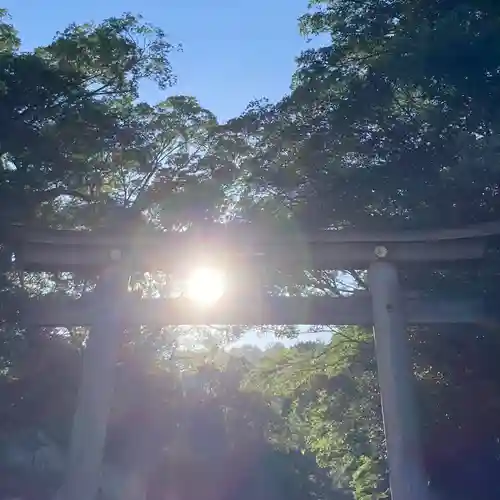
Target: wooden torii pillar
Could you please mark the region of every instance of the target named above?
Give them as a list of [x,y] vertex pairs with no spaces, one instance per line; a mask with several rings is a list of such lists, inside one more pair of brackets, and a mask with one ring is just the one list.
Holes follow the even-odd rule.
[[[78,300],[47,297],[21,304],[21,316],[25,322],[41,326],[92,326],[84,363],[79,401],[74,423],[67,478],[60,495],[60,500],[95,500],[113,384],[113,374],[121,333],[127,325],[222,324],[251,324],[258,325],[309,324],[374,325],[377,361],[390,473],[390,485],[393,500],[427,500],[429,496],[420,446],[419,430],[406,328],[408,324],[446,324],[491,322],[481,298],[457,300],[429,300],[407,295],[399,289],[397,264],[424,263],[437,266],[460,260],[482,259],[486,251],[489,237],[500,234],[500,223],[495,222],[458,230],[416,231],[397,233],[361,233],[346,231],[328,231],[290,239],[251,232],[249,226],[233,229],[218,228],[204,235],[165,233],[137,241],[73,231],[29,231],[12,227],[8,240],[25,269],[71,271],[87,268],[101,271],[103,290]],[[198,248],[224,256],[223,261],[252,266],[259,260],[278,267],[286,262],[302,269],[368,269],[370,295],[344,298],[317,297],[313,298],[265,296],[243,301],[236,297],[226,297],[209,310],[196,310],[185,300],[141,300],[125,297],[124,278],[132,270],[159,270],[200,254]],[[127,262],[125,271],[120,262]]]
[[415,401],[413,373],[407,336],[404,306],[399,285],[397,269],[392,263],[380,261],[371,264],[368,273],[369,288],[371,292],[378,379],[381,397],[383,419],[388,455],[390,487],[393,500],[428,500],[427,476],[424,468],[417,405]]

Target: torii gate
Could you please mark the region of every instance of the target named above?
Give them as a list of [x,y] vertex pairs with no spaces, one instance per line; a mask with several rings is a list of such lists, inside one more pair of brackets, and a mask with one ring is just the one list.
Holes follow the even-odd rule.
[[[281,237],[253,229],[253,225],[229,228],[220,225],[203,233],[162,233],[137,239],[77,231],[52,230],[35,231],[17,227],[10,228],[6,240],[25,270],[68,271],[91,269],[100,274],[97,291],[81,299],[49,297],[29,300],[19,306],[20,316],[25,323],[40,326],[91,326],[91,332],[84,356],[82,380],[72,434],[67,476],[58,498],[62,500],[94,500],[97,490],[108,416],[114,383],[113,374],[123,328],[135,325],[218,324],[277,325],[289,324],[340,325],[374,325],[377,364],[390,473],[390,486],[393,500],[428,500],[427,478],[423,466],[410,359],[405,328],[407,324],[470,324],[492,322],[481,299],[429,301],[400,291],[397,264],[424,263],[437,266],[457,261],[483,259],[491,236],[500,235],[500,223],[492,222],[457,230],[411,231],[396,233],[363,233],[341,230],[297,236]],[[236,265],[236,272],[264,264],[279,268],[290,264],[302,270],[367,269],[370,294],[350,297],[281,297],[259,294],[244,297],[229,294],[208,310],[197,310],[183,299],[141,299],[126,293],[129,274],[133,271],[170,269],[199,257],[202,253],[213,263]]]

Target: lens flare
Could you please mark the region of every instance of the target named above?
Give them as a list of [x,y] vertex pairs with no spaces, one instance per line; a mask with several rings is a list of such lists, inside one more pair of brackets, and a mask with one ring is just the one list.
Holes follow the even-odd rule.
[[204,267],[200,267],[191,272],[187,280],[185,293],[187,298],[203,306],[210,306],[219,300],[222,296],[225,290],[225,278],[224,273],[216,269]]

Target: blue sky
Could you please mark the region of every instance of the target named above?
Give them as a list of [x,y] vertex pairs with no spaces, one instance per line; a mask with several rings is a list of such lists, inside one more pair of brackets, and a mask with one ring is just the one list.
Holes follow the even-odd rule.
[[[183,51],[172,56],[173,69],[178,77],[178,85],[168,93],[192,95],[198,98],[201,104],[212,111],[222,120],[236,116],[244,110],[250,100],[265,97],[274,102],[288,92],[295,65],[295,58],[303,50],[313,45],[299,35],[297,18],[307,11],[307,0],[177,0],[81,0],[74,2],[66,0],[4,0],[1,5],[9,11],[22,38],[24,48],[28,49],[49,43],[57,32],[73,22],[80,23],[99,20],[126,12],[139,13],[147,20],[162,28],[175,44],[182,43]],[[272,337],[258,338],[251,333],[243,341],[263,346],[273,341]],[[148,91],[141,97],[156,102],[166,96],[148,87]],[[318,335],[319,338],[327,339],[330,335]]]
[[[72,22],[96,21],[128,11],[142,14],[145,19],[163,28],[173,42],[183,44],[183,52],[173,56],[174,69],[180,81],[174,93],[193,95],[199,99],[202,105],[215,112],[218,117],[224,120],[240,113],[251,99],[266,97],[274,101],[288,91],[291,77],[295,67],[295,57],[309,44],[299,35],[297,18],[307,10],[307,0],[255,0],[251,1],[225,0],[82,0],[74,2],[66,0],[4,0],[1,5],[11,12],[14,23],[21,33],[25,48],[29,48],[49,42],[57,31],[62,29]],[[161,95],[149,90],[148,100],[161,99]]]

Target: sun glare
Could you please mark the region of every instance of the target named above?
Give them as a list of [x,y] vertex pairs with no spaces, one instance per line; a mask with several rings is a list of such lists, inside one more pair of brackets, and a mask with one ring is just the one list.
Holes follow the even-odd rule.
[[225,285],[225,280],[224,273],[216,269],[203,267],[194,270],[188,277],[186,285],[186,296],[193,301],[201,305],[208,306],[213,304],[219,300],[224,293]]

